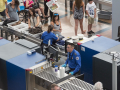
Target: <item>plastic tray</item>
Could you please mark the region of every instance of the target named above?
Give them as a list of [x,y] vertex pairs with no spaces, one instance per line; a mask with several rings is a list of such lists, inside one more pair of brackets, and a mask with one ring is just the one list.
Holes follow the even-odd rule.
[[112,19],[112,12],[103,11],[99,11],[101,12],[98,12],[98,18],[101,19],[108,19],[108,20]]

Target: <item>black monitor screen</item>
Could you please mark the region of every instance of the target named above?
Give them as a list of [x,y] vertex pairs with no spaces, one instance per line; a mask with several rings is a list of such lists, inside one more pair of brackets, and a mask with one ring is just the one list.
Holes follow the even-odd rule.
[[49,51],[49,52],[53,54],[53,57],[56,57],[56,62],[58,62],[58,50],[51,46],[50,45],[48,49]]

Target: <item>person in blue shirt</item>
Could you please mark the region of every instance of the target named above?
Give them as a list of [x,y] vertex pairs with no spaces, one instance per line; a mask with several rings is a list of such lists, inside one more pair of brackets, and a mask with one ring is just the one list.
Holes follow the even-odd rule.
[[73,43],[69,43],[67,46],[67,53],[68,51],[67,59],[65,63],[65,64],[62,65],[62,67],[66,67],[68,63],[70,69],[69,72],[69,74],[73,75],[80,74],[81,62],[81,57],[79,53],[79,52],[74,49],[74,44]]
[[54,41],[58,41],[60,39],[52,32],[53,30],[53,25],[49,25],[48,27],[48,31],[46,31],[42,34],[41,39],[43,40],[43,44],[48,45],[48,41],[50,40],[50,44],[52,45]]

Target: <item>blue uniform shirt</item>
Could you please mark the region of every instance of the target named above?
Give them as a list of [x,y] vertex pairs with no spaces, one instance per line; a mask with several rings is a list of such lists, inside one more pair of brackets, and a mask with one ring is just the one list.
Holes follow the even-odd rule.
[[74,74],[80,70],[81,66],[81,57],[79,53],[79,52],[74,49],[73,50],[71,53],[68,53],[66,63],[65,61],[66,66],[68,63],[69,67],[69,68],[74,69],[75,69],[73,72]]
[[51,42],[51,46],[52,44],[52,43],[55,39],[55,41],[58,39],[55,34],[51,32],[49,34],[47,31],[43,33],[41,37],[41,39],[42,39],[44,44],[48,44],[49,39]]

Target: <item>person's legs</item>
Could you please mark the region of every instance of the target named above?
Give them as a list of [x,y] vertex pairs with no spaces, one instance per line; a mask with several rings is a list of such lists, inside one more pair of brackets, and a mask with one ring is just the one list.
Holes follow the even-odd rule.
[[88,17],[88,34],[90,34],[91,28],[91,17]]
[[44,0],[44,12],[47,17],[48,11],[48,6],[46,5],[47,1]]
[[40,17],[41,15],[41,13],[39,8],[35,9],[36,13],[37,11]]
[[43,15],[43,17],[45,17],[44,10],[42,7],[39,7]]
[[85,34],[86,30],[83,31],[83,19],[81,19],[80,21],[79,19],[81,31],[82,34]]
[[90,32],[92,29],[92,24],[90,24]]
[[89,24],[88,27],[88,32],[92,31],[91,30],[92,24]]
[[1,16],[5,16],[4,17],[6,16],[5,11],[5,10],[2,12],[0,12]]
[[77,35],[78,25],[78,19],[75,19],[75,35]]
[[53,12],[50,11],[50,12],[51,22],[53,17]]

